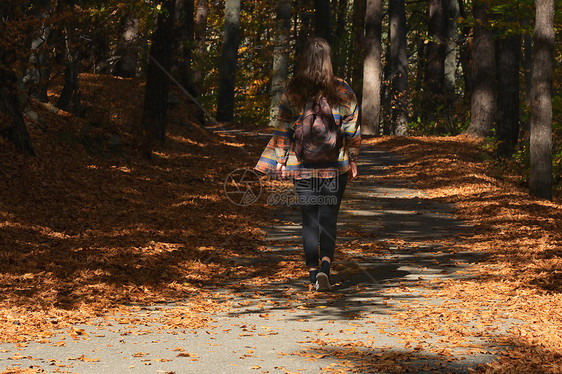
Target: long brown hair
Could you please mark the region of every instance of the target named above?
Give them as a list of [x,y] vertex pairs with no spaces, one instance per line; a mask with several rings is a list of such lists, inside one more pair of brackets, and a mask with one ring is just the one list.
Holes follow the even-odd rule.
[[318,101],[323,95],[331,106],[338,104],[337,92],[338,82],[333,72],[330,46],[326,40],[322,38],[315,37],[307,40],[300,62],[299,68],[293,79],[289,82],[288,89],[290,95],[297,107],[304,109],[308,100],[313,100]]

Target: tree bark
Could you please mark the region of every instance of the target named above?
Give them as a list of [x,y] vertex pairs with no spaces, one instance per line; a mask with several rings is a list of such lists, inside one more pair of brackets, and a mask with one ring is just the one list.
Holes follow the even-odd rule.
[[139,33],[139,19],[129,12],[122,19],[121,29],[117,45],[116,52],[118,59],[113,68],[112,74],[119,77],[130,78],[136,76],[139,47],[138,41]]
[[[471,72],[472,70],[470,58],[471,54],[470,49],[469,39],[470,35],[470,28],[466,25],[462,27],[462,36],[458,41],[460,45],[459,54],[460,62],[462,69],[462,74],[464,86],[463,93],[463,101],[466,103],[470,103],[470,100],[472,92],[472,79]],[[467,17],[464,5],[462,0],[458,0],[459,6],[459,12],[460,16],[466,19]]]
[[430,39],[427,49],[426,86],[428,91],[425,98],[426,119],[430,121],[436,121],[445,114],[442,112],[446,104],[444,86],[444,70],[446,46],[447,24],[447,16],[446,0],[429,0],[429,21],[428,32]]
[[221,63],[219,69],[219,76],[217,112],[217,121],[232,122],[234,118],[235,84],[235,77],[240,36],[240,0],[225,0],[225,17],[223,47],[221,57]]
[[143,153],[145,157],[150,158],[154,141],[164,142],[166,130],[169,78],[166,72],[169,72],[171,66],[175,10],[175,0],[167,0],[162,3],[162,12],[157,16],[156,28],[153,33],[151,39],[150,57],[147,72],[147,76],[143,113],[141,121],[144,133],[143,146]]
[[546,199],[552,199],[552,104],[553,50],[555,37],[554,24],[554,11],[555,7],[554,0],[535,0],[536,10],[535,27],[533,35],[534,49],[533,69],[531,89],[531,122],[530,145],[530,191],[535,196]]
[[489,135],[494,123],[496,106],[495,99],[495,57],[494,44],[491,31],[488,28],[487,6],[485,0],[475,0],[473,3],[473,15],[476,21],[474,28],[474,37],[472,51],[472,78],[473,86],[471,102],[471,119],[466,134],[478,138],[483,138]]
[[[48,24],[43,23],[31,43],[31,53],[29,61],[29,67],[23,79],[24,84],[32,84],[30,95],[42,102],[47,102],[48,98],[47,96],[48,82],[50,78],[50,66],[48,62],[48,42],[51,32],[51,28]],[[50,10],[50,1],[41,0],[35,2],[32,11],[33,16],[44,19],[47,18]]]
[[192,79],[193,79],[193,91],[194,96],[199,96],[202,92],[202,87],[204,75],[203,70],[203,62],[201,61],[206,54],[206,33],[207,19],[209,7],[208,0],[198,0],[197,3],[194,28],[194,38],[196,47],[196,55],[198,60],[195,65],[196,67],[193,71]]
[[457,20],[460,15],[459,0],[447,0],[447,13],[446,28],[447,32],[446,39],[446,47],[444,65],[444,87],[447,100],[447,105],[450,112],[454,111],[456,96],[456,81],[457,65],[458,43],[458,27]]
[[288,75],[289,59],[289,39],[291,16],[291,4],[290,0],[278,0],[276,27],[275,43],[273,61],[273,72],[271,90],[272,96],[270,110],[270,123],[273,127],[273,122],[277,114],[279,105],[286,83]]
[[519,131],[519,66],[521,46],[521,35],[511,35],[496,41],[496,68],[497,84],[501,89],[501,94],[498,94],[497,99],[496,135],[499,142],[497,152],[499,157],[504,158],[511,157],[515,145],[517,144]]
[[83,116],[83,111],[81,101],[79,86],[79,50],[73,50],[70,44],[68,30],[65,30],[65,65],[64,82],[65,82],[57,103],[57,107],[65,111],[69,111],[78,116]]
[[327,40],[330,45],[333,45],[333,36],[331,22],[331,13],[330,0],[314,0],[315,14],[315,36],[321,37]]
[[406,135],[408,131],[408,65],[406,31],[406,17],[404,0],[389,0],[390,22],[390,48],[391,70],[391,83],[392,91],[391,95],[392,123],[393,131],[394,135]]
[[349,57],[347,53],[346,42],[348,39],[347,25],[348,7],[348,0],[339,0],[337,7],[337,18],[334,39],[335,46],[334,49],[334,58],[335,64],[334,68],[338,76],[345,77],[347,70],[346,68],[349,62]]
[[176,28],[174,32],[176,39],[176,53],[175,68],[178,79],[182,86],[188,90],[191,94],[195,93],[192,87],[191,67],[192,53],[194,38],[194,0],[176,0],[175,10],[176,18]]
[[[14,143],[16,147],[25,153],[30,155],[34,155],[33,147],[23,118],[22,109],[25,104],[22,99],[23,83],[12,68],[16,65],[17,60],[15,47],[10,41],[0,43],[0,135],[4,136]],[[13,4],[10,2],[0,2],[0,35],[5,35],[8,22],[13,21],[14,13]]]
[[365,38],[365,55],[363,75],[362,128],[362,133],[368,135],[380,135],[380,123],[381,83],[382,72],[381,63],[381,44],[382,22],[382,0],[367,0],[366,5],[366,14],[365,23],[366,27]]
[[[533,43],[531,34],[526,33],[523,37],[523,46],[524,52],[523,61],[523,65],[525,81],[525,103],[530,107],[530,102],[531,82],[532,76],[533,54]],[[528,19],[525,23],[528,24]]]
[[[311,0],[296,0],[297,4],[297,12],[295,12],[294,23],[294,32],[296,56],[301,56],[307,40],[312,34],[312,21],[314,9]],[[293,72],[298,71],[299,58],[296,58],[293,66]]]
[[363,71],[363,67],[365,48],[365,22],[366,0],[354,0],[353,11],[353,24],[352,28],[353,36],[353,41],[351,44],[350,56],[351,54],[351,86],[356,94],[358,102],[362,103],[362,91]]

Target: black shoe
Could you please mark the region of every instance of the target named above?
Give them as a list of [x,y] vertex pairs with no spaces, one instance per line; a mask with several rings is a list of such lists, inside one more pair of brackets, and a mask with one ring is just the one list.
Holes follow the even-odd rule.
[[323,272],[319,272],[316,278],[316,282],[315,286],[317,291],[323,292],[330,291],[332,287],[331,287],[328,276],[327,274]]

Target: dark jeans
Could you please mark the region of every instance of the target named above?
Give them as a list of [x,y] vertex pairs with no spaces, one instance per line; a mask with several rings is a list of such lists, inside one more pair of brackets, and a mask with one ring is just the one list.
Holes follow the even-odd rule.
[[[296,180],[295,186],[302,212],[302,227],[303,244],[307,267],[318,267],[319,258],[327,257],[333,260],[335,251],[337,227],[337,218],[341,202],[346,186],[349,174],[345,173],[332,178],[315,178]],[[320,246],[320,257],[318,249]]]

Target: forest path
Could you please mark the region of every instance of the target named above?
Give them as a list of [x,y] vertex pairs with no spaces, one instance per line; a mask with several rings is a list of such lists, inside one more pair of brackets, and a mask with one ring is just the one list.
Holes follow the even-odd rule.
[[[490,325],[485,319],[486,313],[502,314],[503,310],[484,307],[477,312],[465,310],[452,299],[437,297],[432,293],[440,282],[472,277],[469,266],[478,262],[479,256],[471,253],[449,252],[443,243],[469,228],[454,218],[452,206],[425,199],[421,192],[385,173],[385,165],[401,162],[394,154],[367,148],[362,152],[359,168],[360,178],[347,187],[339,221],[341,233],[331,280],[336,285],[332,293],[307,292],[304,266],[301,279],[261,284],[238,282],[214,291],[213,296],[227,307],[225,312],[209,313],[210,327],[187,330],[163,328],[157,318],[175,305],[142,307],[136,314],[101,320],[97,326],[77,326],[66,334],[66,345],[33,343],[21,346],[6,344],[0,346],[0,362],[4,368],[18,362],[21,368],[30,367],[38,372],[107,373],[255,373],[380,372],[452,372],[465,373],[481,364],[492,361],[499,346],[492,341],[518,322],[507,317],[501,325]],[[281,222],[266,230],[270,249],[259,261],[278,266],[303,266],[300,239],[299,210],[293,206],[280,209]],[[257,260],[237,258],[237,265],[252,266]]]

